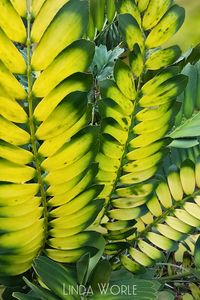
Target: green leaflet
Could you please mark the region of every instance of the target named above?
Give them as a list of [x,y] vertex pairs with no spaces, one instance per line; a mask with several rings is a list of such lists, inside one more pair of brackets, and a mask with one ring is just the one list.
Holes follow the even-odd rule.
[[[155,0],[151,0],[144,14],[143,21],[143,26],[144,30],[148,30],[156,25],[162,17],[172,4],[173,2],[173,0],[161,0],[157,1]],[[142,2],[141,0],[140,2]],[[146,0],[145,2],[147,2]]]
[[157,193],[158,198],[163,206],[166,208],[170,208],[172,205],[172,200],[170,192],[167,184],[164,178],[159,175],[158,174],[156,178],[160,181],[158,186],[156,190],[156,195]]
[[42,100],[37,106],[34,112],[34,118],[39,121],[44,121],[50,114],[60,102],[62,99],[72,92],[77,91],[85,91],[89,92],[91,90],[93,82],[93,76],[85,73],[79,73],[81,72],[73,74],[64,80],[59,84],[45,97]]
[[4,32],[0,27],[0,41],[1,45],[0,52],[0,58],[8,69],[13,73],[22,74],[26,74],[26,64],[21,54],[20,53]]
[[100,137],[100,142],[101,140],[100,147],[100,151],[105,155],[112,158],[117,159],[121,158],[121,157],[123,153],[123,148],[117,141],[117,140],[108,134],[102,134]]
[[121,15],[118,16],[119,28],[123,38],[126,42],[130,51],[132,51],[133,48],[136,43],[138,44],[140,48],[142,53],[143,53],[144,49],[144,43],[142,33],[140,28],[137,22],[133,16],[128,13]]
[[171,47],[158,51],[154,54],[148,58],[145,64],[145,68],[152,70],[156,70],[167,65],[171,65],[172,64],[178,59],[181,54],[181,50],[179,46],[171,46]]
[[138,0],[138,8],[140,12],[141,13],[146,10],[147,6],[148,8],[149,0]]
[[199,206],[193,203],[186,202],[183,206],[186,211],[193,216],[198,219],[199,218],[200,208]]
[[33,159],[33,155],[32,153],[21,148],[15,146],[2,140],[0,140],[0,147],[1,157],[6,159],[12,162],[23,165],[26,164],[30,163]]
[[1,27],[10,40],[24,44],[26,44],[26,30],[21,18],[8,0],[2,0],[0,3],[0,9],[1,13],[0,24]]
[[200,226],[200,221],[198,216],[198,219],[196,218],[186,211],[181,209],[176,209],[174,212],[175,216],[182,221],[191,226],[195,227],[195,228]]
[[4,88],[10,95],[11,96],[16,99],[26,100],[27,99],[27,95],[25,91],[18,81],[17,80],[11,73],[4,64],[0,60],[0,83]]
[[112,159],[112,158],[107,156],[100,152],[99,152],[96,157],[96,160],[99,164],[99,168],[102,170],[110,172],[115,172],[119,169],[120,165],[120,161],[117,159]]
[[[51,14],[47,14],[48,10],[46,10],[44,5],[40,13],[40,18],[37,18],[38,22],[34,22],[32,30],[32,38],[33,42],[40,42],[33,53],[32,60],[32,66],[34,70],[44,70],[61,51],[74,41],[82,36],[86,29],[88,24],[88,20],[89,14],[88,9],[88,5],[87,1],[72,0],[74,1],[68,1],[59,11],[49,26],[49,22],[48,18],[51,18]],[[51,11],[55,12],[54,11],[51,7]],[[42,10],[44,12],[42,15]],[[41,35],[42,37],[40,41]]]
[[118,13],[119,14],[127,14],[127,13],[132,15],[133,17],[137,22],[140,27],[141,27],[141,19],[139,11],[136,5],[134,0],[119,0],[115,1],[115,6]]
[[126,97],[131,100],[135,100],[136,94],[135,84],[134,80],[133,75],[130,68],[123,62],[121,60],[117,60],[117,61],[114,68],[114,76],[116,84]]
[[[57,85],[63,80],[67,77],[71,75],[76,72],[83,72],[87,70],[92,62],[95,50],[94,44],[92,42],[84,40],[77,40],[70,45],[59,54],[48,66],[36,80],[33,86],[33,93],[35,97],[44,97]],[[35,71],[34,65],[33,68]]]
[[[148,196],[142,197],[136,197],[118,198],[111,201],[111,203],[114,207],[121,208],[131,208],[139,206],[148,202],[146,201],[149,201],[149,194]],[[115,228],[115,224],[113,224],[114,229]],[[110,228],[109,230],[111,230]],[[109,229],[109,226],[108,227]]]
[[157,47],[161,45],[170,39],[179,29],[182,25],[184,21],[185,16],[185,12],[184,8],[180,7],[177,5],[173,5],[164,15],[157,25],[154,28],[148,36],[145,43],[146,48],[149,49]]
[[139,106],[143,107],[150,106],[160,105],[165,103],[174,99],[184,90],[186,86],[188,81],[187,77],[181,74],[172,77],[168,79],[157,87],[154,90],[147,94],[139,100]]
[[10,121],[20,123],[27,123],[28,119],[28,117],[27,115],[21,106],[16,102],[14,98],[12,98],[6,90],[0,84],[0,109],[1,115]]
[[17,145],[21,145],[26,144],[30,142],[30,135],[25,131],[20,128],[0,115],[0,139],[17,146]]
[[171,193],[174,199],[177,201],[181,200],[183,196],[183,191],[181,182],[180,178],[179,171],[178,167],[172,164],[168,170],[168,182]]
[[195,189],[195,166],[193,162],[188,159],[184,161],[183,161],[181,165],[180,172],[180,177],[182,186],[184,191],[186,195],[189,195],[193,193]]
[[200,133],[198,123],[199,125],[200,113],[198,112],[197,112],[187,121],[189,122],[182,123],[184,124],[180,126],[175,129],[170,135],[172,138],[189,137],[198,136]]
[[36,132],[36,138],[40,140],[45,139],[49,139],[59,135],[63,133],[73,125],[82,117],[86,110],[87,106],[87,93],[85,92],[72,92],[64,98],[42,124],[41,124]]

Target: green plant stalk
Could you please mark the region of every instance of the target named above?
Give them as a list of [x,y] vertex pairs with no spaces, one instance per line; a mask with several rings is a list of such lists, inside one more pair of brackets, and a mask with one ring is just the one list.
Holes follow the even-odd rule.
[[38,154],[36,144],[35,133],[35,129],[33,117],[32,93],[31,72],[31,39],[30,35],[31,23],[31,15],[29,11],[27,14],[27,63],[28,65],[27,70],[28,90],[28,96],[29,116],[29,122],[31,141],[33,152],[36,169],[37,174],[38,182],[40,186],[40,191],[42,199],[42,203],[44,210],[44,218],[45,222],[44,227],[44,239],[39,255],[43,252],[45,244],[47,234],[48,222],[48,215],[46,198],[46,194],[44,188],[41,172],[40,164],[38,158]]

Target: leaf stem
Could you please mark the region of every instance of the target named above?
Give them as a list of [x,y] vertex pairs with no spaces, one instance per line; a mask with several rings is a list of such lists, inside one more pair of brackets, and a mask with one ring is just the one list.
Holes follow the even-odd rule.
[[40,164],[38,158],[38,153],[36,145],[35,133],[35,129],[33,117],[33,102],[32,104],[33,97],[32,93],[31,72],[31,38],[30,34],[31,22],[31,15],[29,11],[27,14],[27,66],[28,64],[27,69],[28,91],[28,96],[29,116],[29,122],[31,141],[33,152],[36,170],[37,174],[38,182],[40,186],[40,191],[42,199],[42,203],[44,210],[44,218],[45,222],[44,227],[44,238],[43,243],[40,250],[40,254],[43,252],[45,244],[47,234],[48,222],[48,216],[46,199],[46,195],[42,178]]

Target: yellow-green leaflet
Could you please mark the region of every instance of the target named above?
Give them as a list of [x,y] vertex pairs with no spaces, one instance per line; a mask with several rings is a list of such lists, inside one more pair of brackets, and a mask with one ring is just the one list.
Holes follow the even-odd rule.
[[[32,27],[31,34],[32,41],[35,43],[38,43],[45,31],[48,26],[57,13],[62,7],[65,4],[70,0],[56,0],[58,1],[51,0],[45,1],[47,0],[43,0],[37,1],[39,0],[33,0],[32,5],[32,15],[35,19]],[[40,10],[41,6],[43,8]],[[36,16],[37,14],[37,18],[35,18]]]
[[0,59],[0,83],[13,98],[18,99],[24,100],[27,99],[27,95],[25,91],[18,81],[17,80],[11,73],[3,63]]
[[137,160],[129,162],[122,167],[124,168],[122,168],[124,172],[139,171],[146,169],[153,166],[159,162],[160,160],[164,158],[169,151],[169,149],[165,149],[165,148],[161,150],[152,155],[149,154],[149,156],[143,159],[139,160]]
[[156,141],[153,143],[142,148],[139,148],[132,151],[128,153],[125,157],[126,158],[130,160],[142,159],[147,157],[153,154],[159,150],[162,146],[167,146],[171,141],[171,139],[169,138],[163,138],[163,139]]
[[104,118],[101,123],[101,129],[105,134],[109,134],[115,138],[118,142],[122,144],[122,145],[125,144],[125,143],[128,138],[128,132],[123,130],[123,129],[119,124],[119,123],[112,118]]
[[170,107],[173,107],[175,101],[170,101],[172,102],[167,102],[163,104],[154,106],[149,108],[145,108],[140,111],[136,114],[135,118],[137,121],[141,121],[146,122],[159,119],[160,117],[165,115],[166,112],[170,110]]
[[147,256],[146,254],[142,253],[136,249],[133,248],[129,248],[129,253],[133,259],[137,261],[139,263],[144,266],[150,266],[155,265],[155,261],[154,261]]
[[157,217],[160,217],[158,216],[162,215],[162,209],[160,204],[156,196],[155,195],[147,202],[147,206],[149,210],[151,213],[152,214]]
[[132,184],[139,183],[146,180],[154,175],[156,171],[158,171],[161,167],[162,166],[162,162],[157,164],[152,167],[144,169],[145,170],[137,171],[133,171],[133,172],[126,175],[121,176],[119,180],[119,182],[127,184]]
[[192,230],[191,226],[190,226],[184,222],[176,218],[171,216],[167,216],[165,219],[165,222],[171,227],[181,232],[186,233],[190,233]]
[[13,217],[22,216],[26,214],[36,210],[37,206],[38,208],[41,203],[42,199],[41,197],[35,197],[31,198],[27,201],[19,204],[17,205],[11,205],[3,207],[1,207],[0,216],[1,217],[7,217],[11,218]]
[[156,190],[156,193],[161,203],[164,207],[168,209],[169,208],[172,206],[172,198],[169,190],[168,185],[163,177],[162,177],[158,175],[159,176],[157,176],[159,180],[159,184]]
[[195,165],[191,160],[187,159],[186,160],[182,162],[180,169],[180,177],[182,186],[184,191],[186,195],[189,195],[193,193],[195,189]]
[[102,98],[106,97],[109,98],[110,98],[116,102],[121,108],[123,113],[124,114],[128,116],[133,112],[133,104],[118,88],[115,82],[111,80],[103,80],[105,81],[100,81],[100,89]]
[[34,112],[34,118],[39,121],[44,121],[59,103],[63,98],[72,92],[77,91],[90,91],[92,87],[93,81],[93,77],[91,74],[81,73],[75,73],[67,78],[58,85],[45,97],[42,100],[37,106]]
[[195,227],[195,228],[200,226],[200,222],[199,217],[198,215],[198,219],[186,211],[182,209],[176,209],[174,212],[175,216],[182,221],[191,226]]
[[172,195],[174,199],[174,200],[179,201],[182,199],[183,195],[183,191],[181,182],[180,178],[179,169],[177,166],[173,165],[172,164],[168,170],[168,184]]
[[[112,206],[119,208],[131,208],[139,206],[146,203],[148,200],[149,202],[149,194],[148,196],[142,197],[138,197],[118,198],[111,201]],[[107,229],[112,230],[116,229],[117,231],[117,228],[114,228],[112,229],[106,226]],[[110,224],[109,222],[108,225]]]
[[26,3],[26,1],[22,0],[10,0],[10,1],[20,16],[25,18],[27,14]]
[[26,30],[21,18],[20,17],[10,2],[11,1],[5,0],[1,0],[0,3],[1,18],[0,19],[0,26],[8,37],[12,40],[12,41],[21,43],[26,44]]
[[39,184],[17,184],[5,183],[0,185],[0,206],[8,206],[17,205],[26,201],[32,198],[38,192],[39,188]]
[[156,188],[158,184],[158,181],[156,180],[152,180],[148,182],[150,183],[145,183],[139,184],[132,186],[131,186],[124,188],[119,188],[114,192],[118,195],[124,197],[130,196],[131,197],[137,197],[146,196],[150,194]]
[[2,158],[0,158],[0,170],[1,168],[0,179],[1,181],[5,181],[17,183],[28,181],[32,179],[36,174],[36,170],[30,167],[26,166],[24,166],[14,163]]
[[[96,175],[98,171],[97,164],[93,164],[85,176],[85,171],[83,174],[82,173],[80,179],[79,176],[73,178],[65,184],[65,191],[63,188],[60,192],[60,186],[62,185],[54,185],[50,187],[47,192],[49,196],[50,195],[55,195],[48,202],[48,206],[57,206],[62,205],[70,201],[87,187],[92,181],[92,180]],[[52,187],[54,188],[50,189]]]
[[161,138],[172,128],[174,121],[173,121],[168,124],[164,125],[165,126],[158,128],[160,129],[155,130],[152,128],[154,131],[150,131],[152,132],[146,134],[142,134],[135,138],[129,142],[129,146],[135,148],[140,147],[144,147]]
[[[79,258],[81,258],[84,254],[88,252],[93,254],[93,256],[96,252],[95,253],[96,248],[88,247],[83,247],[81,248],[80,248],[72,250],[59,250],[49,249],[45,249],[45,253],[46,253],[48,257],[58,262],[66,263],[70,263],[77,262]],[[92,251],[93,249],[93,253]]]
[[136,43],[138,44],[140,48],[142,53],[143,53],[144,49],[144,43],[142,33],[140,28],[137,22],[132,15],[128,14],[118,15],[119,27],[120,31],[122,35],[122,36],[126,42],[130,51],[132,51],[133,48]]
[[99,169],[99,171],[96,177],[97,182],[101,183],[102,181],[103,183],[103,184],[107,185],[111,185],[111,187],[114,183],[116,179],[117,174],[116,173],[108,172],[107,172],[103,170]]
[[145,44],[146,48],[149,49],[157,47],[161,45],[170,39],[179,29],[183,23],[184,21],[185,16],[185,12],[184,8],[180,7],[177,5],[173,5],[165,14],[160,21],[150,33],[147,38]]
[[114,77],[117,85],[124,95],[131,100],[134,100],[136,96],[136,93],[135,84],[132,72],[130,68],[125,63],[120,60],[116,60],[118,61],[115,63],[114,72]]
[[17,231],[17,235],[15,231],[7,233],[5,233],[0,235],[0,243],[2,248],[1,250],[1,254],[4,253],[8,253],[19,248],[21,248],[29,243],[33,240],[39,235],[43,235],[43,233],[44,219],[40,219],[30,226],[27,227],[23,229]]
[[[58,208],[56,208],[49,214],[53,217],[55,217],[59,218],[51,222],[51,224],[57,225],[59,226],[61,225],[59,221],[63,215],[64,216],[70,215],[80,210],[87,205],[94,199],[97,197],[102,190],[103,188],[103,186],[99,185],[94,185],[90,187],[69,202],[65,204]],[[77,226],[74,223],[72,227]]]
[[102,117],[108,117],[112,116],[120,125],[123,129],[123,130],[127,130],[129,128],[130,124],[130,117],[124,116],[123,112],[121,108],[116,102],[111,99],[107,98],[102,99],[104,100],[99,100],[98,103],[99,112]]
[[51,172],[45,177],[44,182],[49,185],[54,184],[58,184],[63,183],[69,180],[78,175],[82,172],[89,167],[92,162],[92,161],[96,155],[97,149],[98,151],[99,146],[97,143],[92,149],[81,158],[73,164],[72,164],[67,167],[57,170]]
[[[64,5],[47,28],[47,29],[43,27],[43,31],[46,30],[40,41],[36,38],[33,38],[33,42],[40,42],[33,53],[32,60],[32,66],[34,70],[44,70],[60,52],[70,44],[77,39],[81,37],[87,28],[88,22],[87,14],[89,14],[88,7],[88,2],[86,1],[73,0]],[[39,19],[39,24],[34,23],[35,27],[33,27],[34,32],[38,33],[38,29],[40,29],[41,23]],[[46,19],[47,13],[42,19],[46,22],[47,18]],[[44,5],[42,11],[44,9]]]
[[[143,26],[144,30],[147,30],[153,27],[157,24],[164,14],[172,4],[173,2],[173,0],[151,0],[146,11],[145,11],[143,19]],[[145,2],[143,1],[145,0],[141,1],[139,2]]]
[[92,42],[84,40],[78,40],[74,42],[60,53],[36,80],[33,86],[33,93],[35,97],[44,97],[58,84],[67,77],[71,75],[76,72],[83,72],[87,70],[92,62],[95,50],[94,44]]
[[163,261],[164,259],[164,255],[162,251],[160,251],[154,247],[150,245],[149,244],[142,240],[138,240],[138,242],[137,243],[141,251],[146,254],[151,258],[159,261]]
[[30,142],[30,135],[25,131],[20,128],[0,115],[0,139],[4,140],[5,141],[14,145],[22,145],[26,144]]
[[7,120],[18,123],[27,123],[28,119],[28,117],[27,115],[23,109],[15,100],[15,99],[11,97],[1,84],[0,85],[0,111],[1,115],[7,119]]
[[44,157],[51,156],[70,138],[75,134],[82,128],[88,124],[90,122],[91,118],[91,107],[90,105],[87,109],[87,110],[79,120],[72,126],[66,131],[59,135],[49,139],[43,142],[43,143],[39,149],[38,151],[40,155]]
[[18,50],[10,40],[1,28],[0,29],[0,41],[1,45],[0,50],[0,58],[8,69],[13,73],[20,74],[26,74],[26,64],[23,57],[22,56]]
[[129,57],[129,61],[130,67],[135,76],[139,77],[140,76],[142,72],[144,67],[143,62],[143,56],[141,52],[140,48],[138,44],[135,44],[133,48],[133,51],[130,52]]
[[178,249],[178,245],[173,241],[168,238],[152,232],[148,232],[146,235],[147,238],[154,244],[160,248],[164,250],[173,251]]
[[116,140],[116,139],[111,136],[107,134],[102,134],[100,137],[100,139],[102,142],[100,146],[100,149],[102,153],[109,157],[118,159],[119,157],[120,159],[123,154],[123,146],[119,145],[119,144]]
[[41,164],[41,168],[46,171],[51,171],[60,169],[69,165],[75,162],[88,152],[90,149],[96,142],[98,135],[99,128],[97,126],[95,127],[91,126],[87,126],[78,132],[70,141],[65,143],[54,155],[48,158]]
[[32,0],[32,9],[31,13],[34,19],[40,10],[42,6],[45,2],[47,0],[38,0],[40,1],[36,0]]
[[172,66],[174,67],[170,67],[166,68],[160,72],[154,77],[150,80],[148,81],[142,86],[141,91],[142,94],[146,94],[151,92],[158,87],[161,83],[165,82],[165,81],[173,76],[178,74],[178,67],[176,66]]
[[49,239],[48,243],[50,246],[66,250],[69,249],[74,249],[85,246],[86,245],[95,245],[96,240],[99,236],[100,235],[98,232],[92,231],[88,231],[86,232],[82,232],[75,235],[71,236],[66,239],[61,238],[57,238]]
[[147,94],[139,100],[139,106],[143,107],[147,107],[164,104],[165,103],[174,99],[183,91],[187,84],[188,80],[188,78],[184,75],[180,74],[172,77],[168,79],[164,82],[159,85],[156,89]]
[[63,133],[73,125],[82,117],[86,110],[87,106],[87,93],[85,92],[73,92],[64,98],[58,105],[54,110],[42,124],[41,124],[36,132],[36,138],[40,140],[48,139],[59,135]]
[[22,216],[8,217],[1,218],[0,230],[1,234],[3,232],[14,232],[35,224],[35,223],[42,215],[43,209],[41,206],[39,209],[39,207],[33,211]]
[[125,267],[127,269],[131,272],[135,274],[141,274],[146,273],[146,268],[143,266],[136,263],[130,259],[126,256],[124,255],[120,255],[120,260],[121,262]]
[[154,54],[148,58],[145,64],[145,68],[152,70],[156,70],[167,65],[171,65],[172,64],[178,59],[181,54],[181,49],[178,47],[180,46],[171,46],[171,47],[158,51]]
[[138,8],[140,12],[141,13],[146,10],[146,9],[148,6],[150,0],[138,0]]
[[33,155],[32,153],[21,148],[17,147],[2,140],[0,140],[0,149],[1,157],[6,159],[15,163],[21,164],[23,164],[21,165],[30,163],[33,159]]
[[185,240],[187,237],[187,235],[176,230],[167,225],[163,224],[157,224],[155,227],[160,233],[169,238],[176,241],[181,240]]
[[115,1],[115,3],[116,9],[119,14],[131,14],[137,22],[140,27],[141,27],[141,19],[139,11],[136,5],[134,0],[117,0],[119,1]]
[[102,171],[103,170],[110,172],[117,172],[118,168],[119,170],[120,165],[120,161],[117,159],[113,159],[109,157],[108,157],[102,153],[100,151],[97,155],[95,160],[99,163],[99,167]]

